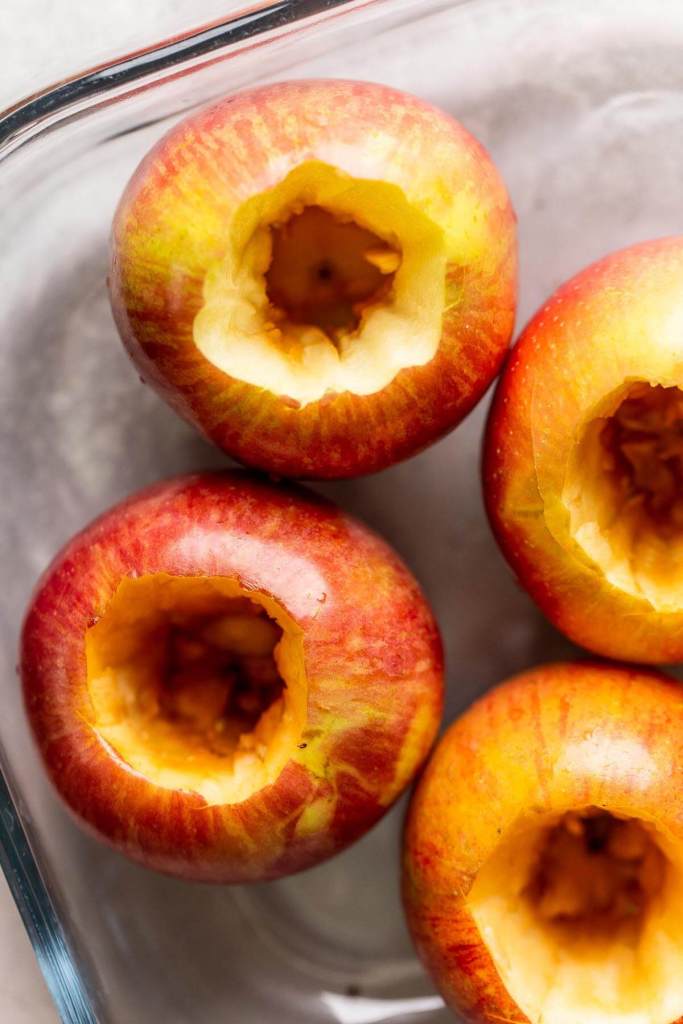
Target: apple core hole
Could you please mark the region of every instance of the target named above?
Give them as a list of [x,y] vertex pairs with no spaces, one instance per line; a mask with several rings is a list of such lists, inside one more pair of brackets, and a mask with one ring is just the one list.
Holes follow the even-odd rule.
[[651,900],[661,892],[665,873],[665,858],[651,835],[641,823],[634,819],[620,819],[604,811],[590,809],[583,812],[569,812],[559,822],[547,830],[524,895],[540,921],[566,933],[564,938],[568,940],[582,932],[596,941],[603,939],[607,942],[623,924],[641,928]]
[[683,922],[679,910],[683,887],[681,867],[666,839],[648,822],[591,806],[535,820],[525,819],[508,832],[478,874],[468,898],[469,908],[505,987],[531,1024],[576,1024],[577,1020],[600,1024],[667,1024],[683,1014],[683,994],[679,982],[683,968]]
[[155,712],[182,730],[190,731],[213,752],[224,757],[234,756],[235,749],[260,749],[254,732],[261,717],[281,698],[284,684],[272,655],[283,631],[259,607],[246,599],[231,599],[219,614],[171,617],[154,638],[161,648],[161,670],[158,680],[153,681],[157,705]]
[[461,287],[449,274],[451,234],[399,186],[389,181],[355,177],[340,168],[318,160],[303,160],[270,187],[250,194],[235,210],[222,255],[208,266],[202,287],[203,301],[192,322],[192,338],[201,356],[222,373],[285,399],[290,409],[302,409],[331,395],[372,396],[386,389],[405,368],[427,365],[437,353],[442,336],[444,310],[461,302]]
[[683,578],[683,392],[677,387],[639,382],[628,385],[610,403],[606,413],[590,421],[577,445],[565,488],[564,501],[570,515],[570,527],[573,537],[615,586],[648,600],[657,610],[678,609]]
[[159,785],[197,791],[208,800],[227,803],[246,798],[273,778],[295,746],[300,735],[302,694],[296,692],[296,672],[291,688],[292,642],[282,625],[258,599],[239,595],[239,587],[232,581],[153,577],[124,581],[100,621],[89,630],[85,640],[89,692],[94,711],[94,725],[100,735],[128,764]]
[[379,306],[390,294],[395,274],[402,261],[399,251],[373,232],[350,219],[344,219],[317,205],[305,207],[270,229],[271,259],[265,275],[266,291],[274,324],[286,335],[289,328],[315,327],[319,329],[337,346],[345,336],[358,331],[365,310]]
[[683,393],[676,387],[642,384],[632,388],[613,414],[606,421],[600,433],[600,440],[606,454],[605,468],[613,476],[625,503],[629,502],[640,505],[651,529],[667,535],[680,530],[683,525]]

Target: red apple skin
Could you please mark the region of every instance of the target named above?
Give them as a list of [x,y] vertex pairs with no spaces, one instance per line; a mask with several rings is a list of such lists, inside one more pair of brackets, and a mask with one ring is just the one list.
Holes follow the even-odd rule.
[[403,862],[403,898],[410,929],[420,956],[448,1005],[473,1024],[530,1024],[505,988],[466,902],[479,871],[521,814],[563,811],[593,806],[664,827],[672,843],[683,845],[683,692],[676,682],[655,671],[602,663],[585,663],[551,664],[522,673],[491,691],[451,725],[439,743],[413,795],[406,823]]
[[[237,882],[275,878],[309,867],[352,843],[383,815],[425,758],[438,728],[442,707],[442,650],[437,625],[415,580],[395,554],[377,535],[326,501],[295,488],[275,488],[239,472],[187,476],[155,485],[108,511],[67,544],[39,582],[25,620],[21,645],[21,664],[26,708],[37,743],[54,786],[80,822],[120,851],[150,867],[185,878],[218,882]],[[230,576],[277,599],[304,632],[304,658],[308,681],[308,719],[299,748],[275,781],[239,804],[211,806],[197,793],[160,788],[129,768],[99,737],[91,725],[93,711],[86,688],[84,634],[105,609],[121,578],[159,572],[182,576]],[[314,805],[321,824],[312,827],[301,816]]]
[[[662,610],[610,583],[565,534],[558,543],[558,530],[549,530],[544,507],[557,502],[566,461],[564,452],[573,444],[588,403],[597,401],[625,379],[665,380],[682,386],[679,328],[683,289],[683,236],[647,241],[607,255],[565,282],[533,317],[514,346],[497,386],[486,430],[483,459],[483,486],[489,522],[500,547],[520,582],[550,621],[576,643],[604,657],[654,664],[671,663],[683,660],[683,609]],[[608,342],[619,338],[618,347]]]
[[[270,85],[230,97],[181,123],[158,143],[137,169],[119,204],[113,225],[110,291],[113,312],[122,340],[139,373],[178,412],[239,462],[278,475],[317,479],[351,477],[378,471],[425,448],[456,426],[478,401],[500,369],[513,329],[516,305],[517,269],[515,217],[505,188],[486,151],[460,124],[430,105],[389,87],[363,82],[312,80]],[[194,344],[191,327],[203,302],[203,284],[208,268],[222,259],[228,215],[234,204],[275,185],[303,160],[326,160],[350,174],[397,184],[419,208],[433,196],[470,196],[473,222],[462,223],[463,238],[473,237],[470,262],[449,262],[446,277],[447,302],[438,350],[428,364],[401,369],[388,386],[368,396],[328,391],[321,399],[303,406],[289,397],[237,380],[215,367]]]

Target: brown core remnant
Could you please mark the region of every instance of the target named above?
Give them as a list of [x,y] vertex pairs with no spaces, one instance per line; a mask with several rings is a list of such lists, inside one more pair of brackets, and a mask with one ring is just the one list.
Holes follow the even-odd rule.
[[683,392],[677,388],[644,383],[635,385],[602,429],[600,439],[607,454],[606,467],[618,487],[620,505],[640,506],[657,532],[664,534],[678,532],[683,526]]
[[652,898],[663,888],[665,859],[649,831],[636,819],[621,819],[599,809],[591,808],[585,811],[568,813],[547,832],[526,893],[540,919],[550,924],[585,930],[590,934],[601,932],[609,935],[616,927],[629,922],[641,924]]
[[267,293],[275,326],[318,327],[336,344],[342,335],[356,331],[367,308],[381,304],[391,292],[394,275],[401,261],[398,251],[373,232],[351,221],[341,220],[321,206],[308,206],[282,223],[271,228],[272,256],[265,276]]
[[284,685],[273,657],[273,651],[283,631],[251,600],[232,600],[228,614],[184,617],[164,627],[163,658],[157,693],[150,696],[156,706],[156,714],[181,727],[184,732],[191,733],[214,755],[230,758],[236,750],[251,750],[257,741],[253,732],[262,715],[282,696]]
[[300,633],[284,609],[267,595],[245,590],[231,577],[184,577],[160,573],[123,578],[98,621],[85,634],[87,684],[92,710],[91,724],[102,740],[127,764],[154,785],[173,790],[192,791],[217,804],[240,803],[277,778],[298,744],[306,720],[307,692]]

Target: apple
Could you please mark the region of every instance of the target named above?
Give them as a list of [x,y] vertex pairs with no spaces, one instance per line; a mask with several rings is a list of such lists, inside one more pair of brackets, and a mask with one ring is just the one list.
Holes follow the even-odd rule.
[[487,429],[484,462],[484,488],[490,521],[501,547],[523,585],[554,624],[576,642],[600,654],[632,661],[656,663],[683,660],[683,236],[648,242],[609,255],[564,284],[531,320],[516,346],[498,386]]
[[437,748],[413,796],[405,833],[403,891],[410,928],[419,952],[448,1004],[474,1024],[678,1024],[683,1020],[683,694],[679,685],[652,670],[585,663],[548,665],[524,673],[488,693],[451,726]]
[[454,427],[473,406],[499,370],[513,327],[516,296],[516,225],[507,192],[484,149],[458,122],[422,101],[385,86],[357,82],[314,80],[273,84],[227,98],[181,122],[154,147],[135,172],[117,208],[113,226],[110,289],[113,312],[124,343],[138,371],[174,408],[235,459],[276,475],[321,478],[348,477],[379,470],[418,451]]
[[404,789],[427,754],[439,724],[442,702],[442,651],[436,623],[415,579],[381,538],[331,504],[296,488],[278,488],[234,471],[223,474],[195,474],[158,484],[111,509],[68,543],[41,579],[24,620],[21,660],[25,702],[33,732],[50,777],[69,808],[90,830],[135,860],[164,872],[203,881],[234,882],[274,878],[308,867],[344,848],[371,827]]

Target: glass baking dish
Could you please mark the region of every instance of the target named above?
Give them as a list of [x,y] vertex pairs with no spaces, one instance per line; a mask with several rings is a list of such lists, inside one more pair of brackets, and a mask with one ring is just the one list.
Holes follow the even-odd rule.
[[[413,91],[455,114],[486,144],[505,176],[520,219],[521,320],[565,277],[609,249],[641,239],[683,231],[683,61],[683,7],[667,0],[469,0],[279,0],[101,66],[20,104],[0,119],[3,333],[1,353],[3,586],[0,594],[5,685],[0,737],[5,784],[0,789],[1,861],[64,1022],[212,1024],[439,1022],[451,1019],[411,951],[396,889],[401,805],[359,845],[313,871],[269,885],[218,888],[174,881],[131,864],[78,831],[49,789],[26,728],[14,666],[20,618],[34,581],[60,543],[95,514],[136,487],[177,471],[226,463],[139,382],[116,337],[105,290],[109,224],[120,190],[142,154],[182,113],[223,93],[274,78],[322,76],[373,79]],[[572,648],[543,620],[506,571],[483,518],[478,479],[478,454],[485,402],[456,432],[421,456],[374,477],[317,488],[369,521],[397,546],[421,580],[441,622],[448,654],[447,722],[489,685],[530,664],[572,654]]]

